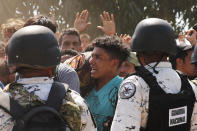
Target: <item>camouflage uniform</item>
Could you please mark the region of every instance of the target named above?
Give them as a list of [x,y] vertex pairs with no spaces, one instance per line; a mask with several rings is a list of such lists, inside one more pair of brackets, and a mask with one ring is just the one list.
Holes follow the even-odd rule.
[[[36,77],[32,78],[18,79],[17,83],[13,83],[8,86],[4,89],[4,92],[6,92],[15,99],[18,103],[24,107],[32,106],[36,106],[45,104],[53,82],[53,79],[46,77]],[[67,92],[65,98],[63,99],[63,103],[61,107],[61,111],[60,111],[63,116],[68,122],[71,127],[74,131],[92,131],[96,130],[89,111],[87,106],[83,98],[82,99],[78,93],[74,91],[69,89],[67,85],[65,85],[66,91]],[[12,129],[14,121],[12,119],[10,115],[6,113],[2,110],[0,110],[0,130],[8,131]]]

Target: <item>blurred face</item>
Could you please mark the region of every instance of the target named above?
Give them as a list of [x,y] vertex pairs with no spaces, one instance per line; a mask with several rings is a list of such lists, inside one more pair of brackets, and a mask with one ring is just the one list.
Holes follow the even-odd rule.
[[124,61],[121,65],[121,67],[119,69],[119,76],[121,77],[125,77],[130,74],[134,72],[135,72],[135,65],[134,64],[127,61]]
[[81,44],[79,38],[75,35],[64,35],[62,41],[62,50],[69,49],[75,50],[79,52],[81,51]]
[[10,39],[13,34],[13,32],[5,32],[7,31],[3,32],[3,36],[6,43],[9,39]]
[[88,38],[86,37],[82,37],[81,40],[82,49],[85,49],[88,45],[90,43]]
[[5,52],[4,48],[0,48],[0,59],[5,59]]
[[185,60],[182,65],[183,69],[182,67],[183,70],[181,71],[183,72],[189,76],[195,76],[196,74],[196,70],[195,65],[190,63],[191,61],[191,57],[193,50],[191,50],[187,52],[188,54],[185,58]]
[[95,47],[92,53],[92,55],[89,61],[90,62],[91,70],[91,77],[95,78],[96,79],[103,79],[109,76],[115,72],[117,68],[118,64],[115,65],[114,62],[115,60],[114,59],[110,59],[110,57],[107,53],[103,48]]

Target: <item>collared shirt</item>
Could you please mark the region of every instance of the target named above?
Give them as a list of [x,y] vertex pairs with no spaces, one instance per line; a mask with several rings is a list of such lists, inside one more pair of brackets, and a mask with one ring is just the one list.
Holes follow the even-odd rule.
[[[5,87],[4,92],[5,92],[11,95],[20,105],[25,107],[26,105],[30,104],[34,106],[45,104],[52,86],[53,81],[54,82],[52,78],[46,77],[35,77],[33,78],[25,78],[17,80],[17,84],[15,86],[13,82],[13,84],[9,86]],[[87,104],[86,104],[84,99],[76,92],[72,90],[68,89],[67,93],[63,101],[60,112],[64,115],[63,116],[67,121],[73,129],[75,131],[81,130],[82,131],[96,131],[96,127],[95,127],[90,114]],[[11,116],[3,111],[4,110],[0,109],[0,131],[11,131],[13,127],[14,123],[14,122]],[[66,84],[64,84],[65,88],[68,87]],[[12,88],[9,87],[11,86]]]
[[86,100],[95,119],[97,125],[98,131],[102,131],[103,129],[103,124],[105,120],[106,122],[107,116],[109,116],[113,117],[114,115],[117,98],[118,92],[118,90],[123,79],[118,76],[115,77],[105,85],[98,91],[96,91],[94,87],[87,97],[85,97]]
[[58,65],[56,70],[57,76],[57,81],[68,84],[70,89],[74,90],[79,93],[80,93],[80,87],[79,78],[77,72],[68,65],[63,63],[60,63],[60,65]]
[[17,80],[17,83],[23,84],[23,88],[24,88],[30,93],[32,93],[37,96],[42,100],[46,101],[47,99],[52,86],[52,83],[55,81],[51,78],[47,77],[35,77],[31,78],[25,78]]
[[[80,93],[80,89],[79,78],[77,72],[72,68],[68,65],[66,64],[60,63],[56,68],[56,80],[62,83],[68,84],[70,89],[71,89],[79,93]],[[16,80],[20,79],[20,77],[18,73],[17,72],[15,78]]]
[[[125,99],[121,98],[119,94],[119,96],[114,118],[112,124],[111,131],[128,131],[126,130],[135,131],[139,131],[141,126],[142,127],[146,127],[148,115],[149,99],[149,89],[150,89],[146,82],[140,77],[139,76],[133,75],[124,80],[121,85],[119,92],[120,95],[125,87],[126,90],[126,86],[132,86],[133,91],[130,91],[130,94],[125,94],[125,96],[128,95],[129,97]],[[160,87],[167,93],[177,94],[180,91],[181,87],[181,80],[179,76],[176,71],[172,69],[171,64],[168,62],[160,62],[155,68],[158,73],[154,73],[153,69],[151,68],[157,63],[152,63],[148,65],[145,66],[146,69],[153,73]],[[197,115],[195,110],[194,109],[191,121],[191,127],[192,131],[196,131],[195,126],[195,122]],[[191,84],[191,81],[190,83],[193,89],[196,88],[195,85]],[[197,105],[195,103],[194,108],[195,109]]]

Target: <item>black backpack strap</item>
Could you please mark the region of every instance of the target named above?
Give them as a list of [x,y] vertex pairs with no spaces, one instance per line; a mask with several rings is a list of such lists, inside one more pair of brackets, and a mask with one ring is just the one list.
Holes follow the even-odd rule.
[[22,107],[19,103],[12,98],[10,98],[10,113],[15,120],[21,118],[26,111],[26,109]]
[[153,74],[145,68],[142,66],[138,68],[135,73],[129,75],[129,76],[134,75],[136,75],[142,77],[144,81],[148,84],[150,88],[158,91],[162,93],[162,94],[165,93],[159,85],[157,81],[155,76],[153,76]]
[[62,83],[58,82],[54,82],[52,85],[48,98],[46,103],[47,105],[52,107],[54,108],[59,112],[64,98],[66,94],[66,89],[64,85]]
[[0,101],[1,99],[0,104],[0,108],[2,109],[13,117],[15,120],[19,118],[24,114],[25,110],[21,105],[16,102],[18,101],[16,101],[12,98],[6,93],[2,92],[0,92]]

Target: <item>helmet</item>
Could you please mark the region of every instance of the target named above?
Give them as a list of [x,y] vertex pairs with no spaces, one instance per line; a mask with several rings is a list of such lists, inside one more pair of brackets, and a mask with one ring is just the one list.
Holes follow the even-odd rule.
[[197,62],[197,45],[195,45],[194,50],[191,57],[191,63],[193,64]]
[[8,49],[8,62],[9,66],[24,67],[41,68],[52,67],[59,64],[61,59],[60,51],[57,40],[54,34],[51,30],[46,27],[38,25],[31,25],[33,26],[28,26],[20,29],[16,32],[14,33],[9,42]]
[[141,21],[136,27],[133,37],[132,36],[131,50],[135,52],[145,52],[158,51],[166,53],[171,55],[175,55],[176,53],[176,45],[174,33],[172,28],[170,24],[164,20],[157,18],[149,18]]

